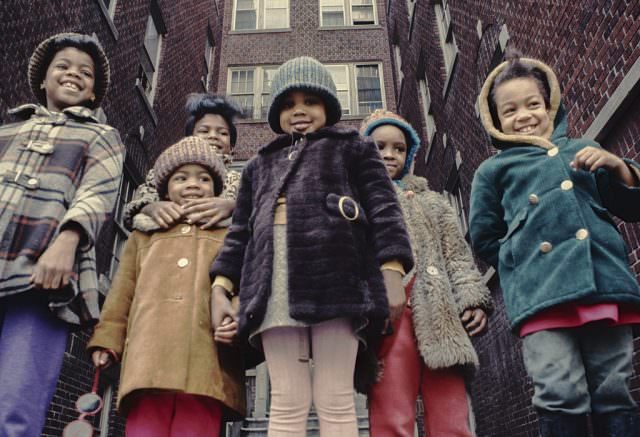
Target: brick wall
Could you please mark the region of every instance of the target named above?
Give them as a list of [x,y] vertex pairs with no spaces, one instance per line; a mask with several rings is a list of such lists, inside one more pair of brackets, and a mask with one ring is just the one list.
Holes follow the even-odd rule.
[[[461,189],[466,211],[474,171],[481,162],[493,153],[474,110],[480,87],[493,64],[502,26],[506,24],[510,43],[529,56],[542,59],[556,71],[562,86],[564,102],[569,112],[569,134],[577,137],[588,129],[640,55],[639,3],[620,1],[558,2],[520,2],[465,0],[448,0],[454,34],[459,51],[448,90],[444,96],[445,69],[432,1],[418,1],[411,34],[406,1],[391,1],[388,23],[390,42],[401,47],[404,79],[398,109],[413,125],[420,128],[421,137],[426,139],[426,127],[419,94],[418,79],[426,74],[432,100],[433,114],[437,128],[428,164],[425,164],[425,146],[417,156],[416,173],[427,176],[433,189],[443,191],[454,166],[456,152],[460,153],[462,163],[459,169]],[[536,416],[530,405],[532,387],[523,367],[519,341],[509,330],[499,287],[495,278],[490,284],[497,309],[491,319],[489,334],[475,341],[482,367],[471,387],[479,436],[536,436]],[[636,159],[640,156],[640,102],[636,86],[625,100],[626,108],[616,115],[609,130],[599,137],[603,145],[618,155]],[[630,260],[636,274],[640,275],[640,227],[636,224],[620,224],[620,229],[630,249]],[[640,340],[636,337],[635,372],[631,387],[636,400],[640,401]],[[482,33],[478,35],[478,19]],[[446,149],[442,138],[446,133]]]
[[[186,95],[191,92],[203,92],[202,76],[207,26],[211,27],[216,47],[213,64],[211,92],[216,90],[222,15],[224,10],[224,0],[158,0],[167,31],[162,48],[157,89],[153,109],[158,121],[157,126],[135,85],[146,25],[150,10],[151,0],[117,0],[115,15],[112,23],[117,33],[113,32],[98,0],[35,0],[31,1],[7,0],[0,2],[0,73],[4,83],[0,90],[0,120],[8,122],[7,109],[33,100],[26,78],[28,60],[33,50],[40,41],[53,34],[64,31],[96,32],[110,60],[112,77],[110,88],[102,106],[110,124],[117,128],[127,148],[127,166],[135,176],[140,179],[159,152],[182,137],[185,119],[184,104]],[[78,395],[91,389],[93,370],[84,349],[89,334],[84,331],[73,333],[70,337],[58,388],[51,406],[43,435],[59,436],[64,425],[76,417],[73,406]],[[97,243],[99,272],[108,271],[113,240],[113,223],[107,223]],[[123,423],[111,408],[109,436],[124,435]],[[102,379],[117,381],[117,372],[111,371]],[[144,131],[144,137],[140,138],[140,126]]]

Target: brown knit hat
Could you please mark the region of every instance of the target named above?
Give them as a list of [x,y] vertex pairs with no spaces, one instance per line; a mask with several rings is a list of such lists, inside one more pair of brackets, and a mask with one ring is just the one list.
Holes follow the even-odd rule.
[[28,69],[28,80],[33,93],[40,104],[46,105],[46,92],[41,87],[46,75],[47,70],[51,61],[57,52],[68,47],[74,47],[90,55],[95,65],[94,101],[87,103],[92,110],[99,107],[107,91],[110,78],[110,71],[108,59],[100,43],[96,37],[77,33],[59,33],[44,40],[35,49],[30,59]]
[[226,170],[221,158],[207,142],[199,137],[191,136],[184,138],[177,143],[166,149],[157,159],[153,167],[156,187],[161,199],[165,197],[167,193],[168,180],[173,173],[180,167],[187,164],[197,164],[206,168],[214,179],[214,195],[217,196],[222,192],[226,174]]

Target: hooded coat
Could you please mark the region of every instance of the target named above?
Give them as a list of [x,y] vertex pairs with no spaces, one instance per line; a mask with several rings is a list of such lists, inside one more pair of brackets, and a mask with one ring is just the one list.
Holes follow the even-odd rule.
[[[542,62],[530,59],[520,59],[543,72],[550,90],[549,116],[552,121],[546,136],[506,135],[495,126],[489,107],[489,95],[496,76],[507,66],[506,62],[498,66],[487,78],[479,98],[482,123],[500,152],[482,163],[475,174],[472,186],[470,216],[470,233],[473,247],[477,255],[498,269],[507,313],[513,329],[517,330],[528,318],[549,308],[564,303],[594,304],[603,302],[640,304],[640,289],[629,267],[626,246],[609,213],[628,221],[637,219],[640,188],[625,186],[606,170],[600,168],[595,174],[584,170],[572,170],[570,163],[577,152],[587,146],[601,147],[592,140],[567,138],[567,116],[561,103],[559,83],[553,71]],[[624,160],[632,171],[640,178],[640,166],[632,161]]]

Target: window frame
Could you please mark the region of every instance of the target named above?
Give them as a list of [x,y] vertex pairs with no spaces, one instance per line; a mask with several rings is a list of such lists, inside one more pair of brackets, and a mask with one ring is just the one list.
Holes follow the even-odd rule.
[[[162,55],[164,36],[167,32],[162,15],[157,2],[153,0],[151,4],[151,10],[147,20],[143,41],[140,53],[140,60],[136,84],[144,96],[151,110],[157,93],[158,84],[158,80]],[[157,37],[156,53],[151,53],[146,41],[150,40],[149,33],[150,25],[152,25]]]
[[266,31],[290,29],[291,0],[284,0],[286,3],[286,25],[283,27],[266,27],[266,18],[267,2],[270,0],[251,0],[255,3],[256,18],[255,27],[250,29],[237,29],[237,12],[238,0],[233,0],[232,5],[232,26],[231,30],[234,32],[247,32]]
[[452,207],[456,212],[458,225],[461,233],[467,240],[468,238],[469,226],[467,214],[464,207],[464,200],[461,188],[460,178],[460,174],[459,170],[462,164],[462,160],[460,152],[458,150],[455,155],[455,160],[452,165],[443,193]]
[[[259,121],[266,120],[266,116],[262,118],[262,101],[265,87],[264,80],[265,69],[275,71],[279,65],[260,65],[230,66],[227,70],[227,79],[226,92],[228,96],[238,102],[242,108],[247,110],[245,114],[250,121]],[[381,98],[381,107],[386,110],[386,95],[384,85],[383,67],[382,62],[352,62],[354,63],[324,64],[331,70],[333,68],[344,67],[347,79],[346,88],[342,87],[337,90],[345,92],[348,98],[348,107],[343,109],[343,116],[347,117],[360,118],[369,114],[361,114],[359,111],[361,102],[358,97],[358,68],[375,66],[377,68],[378,80]],[[253,74],[253,88],[251,93],[232,93],[233,79],[233,74],[240,71],[251,71]],[[247,114],[249,107],[241,105],[236,96],[247,96],[252,95],[252,104],[250,113]]]
[[437,127],[435,123],[435,118],[433,114],[431,94],[429,88],[428,81],[425,74],[419,78],[419,91],[422,109],[426,127],[428,148],[425,153],[425,164],[427,163],[430,157],[430,153],[437,130]]
[[323,0],[318,0],[319,10],[319,24],[320,28],[329,28],[353,27],[374,26],[379,25],[379,20],[376,0],[371,0],[371,5],[373,17],[373,22],[369,23],[355,24],[353,20],[353,7],[362,5],[355,5],[352,3],[356,0],[341,0],[343,9],[343,24],[339,25],[325,25],[323,18]]
[[215,48],[216,50],[215,41],[211,28],[208,25],[206,34],[205,45],[204,57],[203,62],[204,68],[203,72],[205,73],[201,80],[203,84],[205,92],[208,91],[211,84],[211,80],[213,71],[213,62],[215,58]]
[[443,87],[443,97],[447,94],[453,73],[454,68],[458,58],[459,51],[453,30],[450,11],[448,3],[444,0],[436,0],[433,4],[436,24],[442,53],[445,72],[445,83]]
[[118,268],[124,245],[130,234],[124,224],[123,215],[125,205],[132,200],[138,184],[127,167],[124,165],[117,197],[112,216],[114,225],[114,236],[111,251],[111,258],[107,275],[108,279],[112,281]]

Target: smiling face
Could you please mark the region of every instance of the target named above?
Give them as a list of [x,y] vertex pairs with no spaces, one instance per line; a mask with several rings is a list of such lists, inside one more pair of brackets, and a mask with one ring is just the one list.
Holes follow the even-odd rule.
[[184,204],[189,200],[214,196],[214,182],[212,177],[205,167],[197,164],[187,164],[178,168],[169,178],[167,189],[167,195],[168,199],[180,205]]
[[215,148],[219,153],[226,154],[231,154],[231,141],[229,125],[221,115],[217,114],[206,114],[196,122],[194,128],[193,135],[202,138],[211,146]]
[[89,54],[73,47],[66,47],[55,54],[47,70],[43,84],[45,91],[48,110],[59,112],[70,106],[82,105],[94,99],[95,67],[93,60]]
[[400,177],[406,161],[408,148],[404,132],[396,126],[387,124],[379,126],[372,131],[370,136],[372,137],[378,147],[379,151],[389,175],[392,179],[396,179]]
[[549,112],[545,105],[545,101],[535,80],[531,78],[523,77],[509,80],[497,86],[494,93],[498,117],[500,121],[502,133],[513,135],[522,135],[543,136],[550,124]]
[[281,108],[280,117],[280,125],[283,131],[290,134],[295,132],[301,134],[307,134],[318,130],[326,125],[326,112],[325,105],[322,99],[314,94],[298,90],[292,90],[285,95]]

